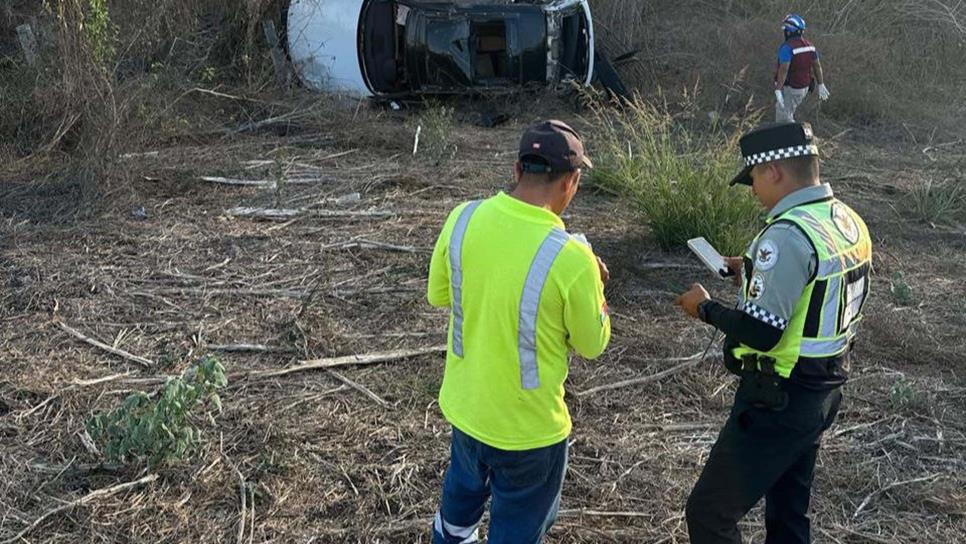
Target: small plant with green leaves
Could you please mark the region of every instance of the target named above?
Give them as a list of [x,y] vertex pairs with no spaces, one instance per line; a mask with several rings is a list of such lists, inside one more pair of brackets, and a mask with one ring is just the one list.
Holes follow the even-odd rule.
[[683,120],[673,115],[665,105],[658,105],[636,97],[618,109],[592,98],[590,104],[595,131],[591,136],[595,167],[590,173],[591,183],[610,192],[630,199],[640,211],[660,246],[665,249],[682,247],[688,239],[703,236],[723,254],[739,255],[762,225],[762,210],[749,191],[728,186],[728,182],[737,171],[737,138],[748,123],[739,123],[735,132],[727,132],[718,121],[709,127],[697,125],[692,118]]
[[915,400],[915,392],[910,382],[901,376],[893,385],[890,390],[890,403],[895,410],[900,410],[908,408]]
[[947,223],[953,220],[956,215],[966,207],[966,191],[961,184],[953,182],[935,183],[931,180],[927,180],[926,182],[913,188],[909,193],[910,208],[915,217],[927,223],[933,224],[940,223]]
[[904,277],[903,273],[900,271],[895,271],[892,275],[890,286],[890,290],[897,305],[902,306],[909,306],[913,304],[914,300],[912,289]]
[[108,7],[107,0],[89,0],[84,21],[83,30],[93,54],[95,62],[102,67],[106,67],[113,61],[115,54],[115,44],[117,37],[117,29],[112,23]]
[[142,392],[129,395],[120,406],[108,413],[95,415],[86,423],[87,431],[97,444],[101,445],[108,461],[118,463],[134,463],[146,461],[151,465],[168,464],[184,459],[196,451],[201,443],[201,434],[196,421],[201,411],[214,424],[212,410],[221,412],[221,401],[217,391],[227,385],[224,366],[215,358],[207,355],[181,377],[169,379],[155,398]]
[[457,154],[458,146],[454,141],[455,113],[454,108],[439,102],[429,102],[419,118],[419,124],[422,128],[420,132],[420,148],[425,155],[438,163],[452,159]]

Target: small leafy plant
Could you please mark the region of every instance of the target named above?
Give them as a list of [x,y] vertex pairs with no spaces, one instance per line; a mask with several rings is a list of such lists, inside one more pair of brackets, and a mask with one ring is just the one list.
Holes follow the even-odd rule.
[[890,402],[893,408],[897,410],[903,409],[912,404],[915,399],[915,393],[911,383],[903,377],[898,379],[891,388],[890,393]]
[[914,298],[912,289],[904,277],[901,271],[895,271],[892,275],[890,289],[896,304],[900,306],[909,306],[913,304]]
[[116,51],[115,46],[117,38],[117,30],[112,22],[106,0],[89,0],[83,28],[85,34],[91,47],[95,62],[100,66],[106,67],[111,63]]
[[87,431],[97,444],[101,445],[107,461],[121,463],[148,461],[149,465],[166,464],[183,459],[195,451],[201,442],[201,433],[196,424],[197,412],[203,408],[210,422],[215,423],[210,409],[221,412],[221,401],[217,391],[227,385],[224,367],[216,357],[206,356],[181,377],[169,379],[155,399],[143,392],[131,394],[116,408],[109,413],[96,415],[87,422]]

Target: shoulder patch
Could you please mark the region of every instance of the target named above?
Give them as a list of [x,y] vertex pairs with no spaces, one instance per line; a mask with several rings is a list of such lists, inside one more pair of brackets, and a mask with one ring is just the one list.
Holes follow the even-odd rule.
[[849,242],[854,244],[858,241],[860,234],[859,228],[855,220],[849,212],[841,204],[836,202],[832,207],[832,218],[837,228],[841,233]]
[[751,299],[756,300],[760,298],[764,294],[765,290],[765,284],[764,277],[760,274],[755,274],[751,281],[748,294]]
[[758,244],[755,255],[754,266],[756,270],[766,271],[771,269],[777,264],[779,257],[779,251],[777,245],[772,240],[766,239]]

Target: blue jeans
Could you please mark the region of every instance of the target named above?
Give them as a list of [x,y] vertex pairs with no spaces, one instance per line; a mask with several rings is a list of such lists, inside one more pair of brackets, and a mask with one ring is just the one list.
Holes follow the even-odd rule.
[[567,439],[553,445],[526,451],[508,451],[491,447],[454,428],[452,434],[451,461],[444,480],[441,506],[434,521],[434,544],[454,544],[478,542],[477,532],[488,498],[492,498],[490,523],[487,539],[489,544],[535,544],[541,541],[556,519],[567,462]]

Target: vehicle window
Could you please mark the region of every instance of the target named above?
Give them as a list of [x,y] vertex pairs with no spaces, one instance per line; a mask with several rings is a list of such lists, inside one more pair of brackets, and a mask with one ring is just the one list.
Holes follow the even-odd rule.
[[472,80],[472,72],[469,47],[470,28],[468,21],[456,21],[439,18],[434,18],[428,23],[426,31],[426,44],[428,49],[427,68],[427,74],[429,82],[447,87],[452,86],[464,86],[470,84]]
[[481,83],[489,81],[506,79],[510,77],[506,22],[502,20],[493,20],[495,21],[473,22],[471,35],[474,46],[473,56],[474,80]]

